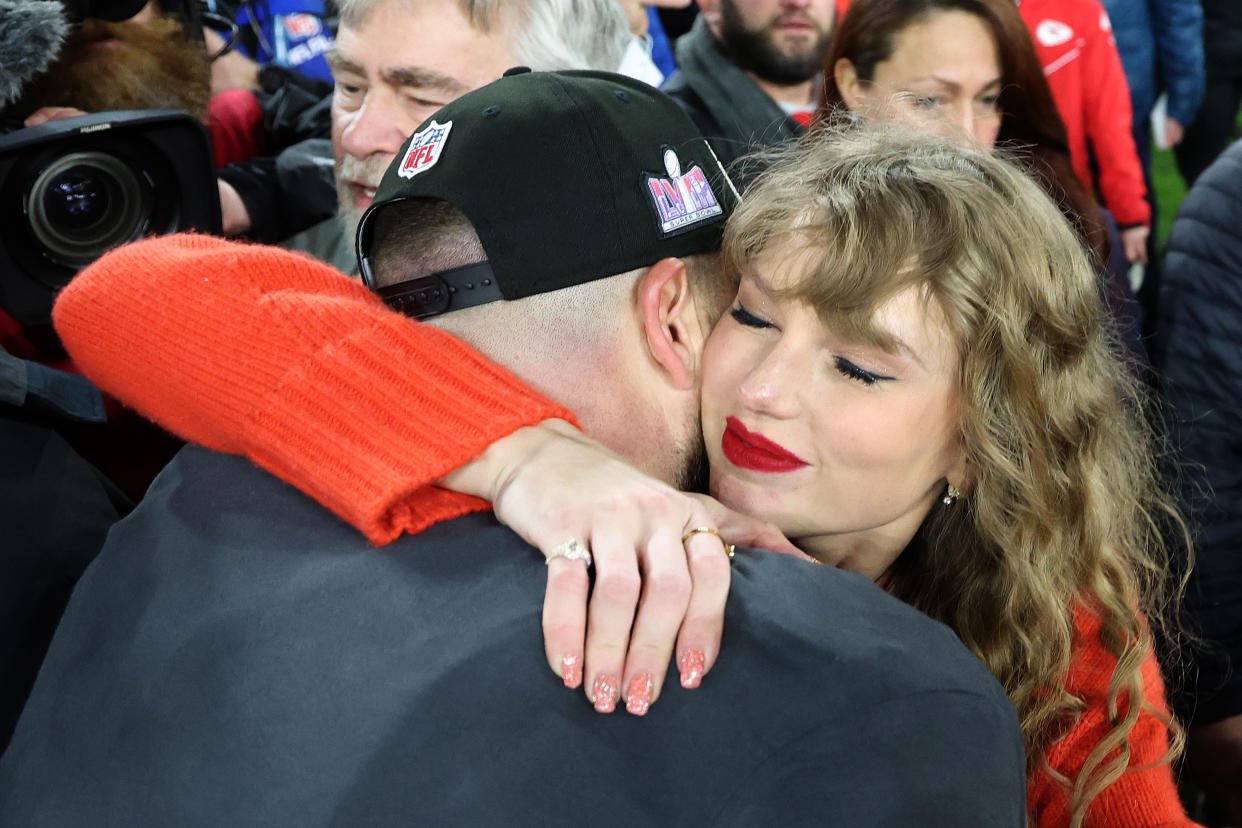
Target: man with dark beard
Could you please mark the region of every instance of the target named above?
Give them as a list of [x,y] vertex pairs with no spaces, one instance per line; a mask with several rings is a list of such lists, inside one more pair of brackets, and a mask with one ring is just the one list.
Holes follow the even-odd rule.
[[[138,0],[139,12],[119,21],[88,17],[76,26],[48,69],[23,90],[21,98],[4,111],[15,126],[34,126],[49,121],[90,113],[123,110],[170,109],[183,111],[202,121],[210,136],[215,166],[221,167],[280,149],[273,144],[265,124],[290,120],[297,113],[270,88],[266,100],[261,100],[252,88],[223,88],[213,92],[217,64],[212,62],[198,15],[189,8],[197,0],[149,0],[144,5]],[[298,140],[320,131],[308,122],[303,132],[283,138],[283,142]],[[123,4],[113,4],[121,14]]]
[[727,165],[754,148],[785,143],[797,137],[809,121],[814,109],[818,78],[829,44],[836,16],[833,0],[699,0],[701,15],[676,47],[678,70],[665,85],[663,90],[679,102],[707,137],[721,161]]
[[20,104],[28,116],[43,108],[71,108],[87,112],[165,108],[182,110],[204,120],[210,95],[210,66],[203,43],[192,40],[180,19],[162,12],[152,0],[130,19],[119,22],[87,18],[70,34],[53,65],[24,92]]

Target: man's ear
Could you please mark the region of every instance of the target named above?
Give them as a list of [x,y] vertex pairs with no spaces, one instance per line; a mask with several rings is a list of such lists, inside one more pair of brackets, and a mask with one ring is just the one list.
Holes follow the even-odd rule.
[[853,112],[861,112],[866,91],[865,84],[859,76],[853,63],[847,58],[840,58],[833,67],[833,76],[846,107]]
[[689,279],[685,264],[680,258],[665,258],[648,268],[639,280],[637,288],[638,311],[649,356],[656,366],[666,374],[670,383],[679,390],[689,390],[697,382],[699,361],[705,334],[700,324],[694,301],[690,294]]

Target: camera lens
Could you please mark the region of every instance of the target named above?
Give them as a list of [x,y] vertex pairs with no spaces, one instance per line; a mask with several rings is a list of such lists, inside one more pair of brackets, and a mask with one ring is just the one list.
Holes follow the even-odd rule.
[[96,151],[70,153],[55,160],[36,179],[27,200],[27,209],[32,231],[51,257],[67,265],[78,266],[91,262],[109,249],[139,236],[146,226],[150,200],[144,197],[144,188],[130,166],[115,156]]
[[52,224],[75,232],[85,230],[99,223],[106,215],[110,201],[108,181],[100,176],[97,169],[81,165],[61,173],[44,188],[43,207]]

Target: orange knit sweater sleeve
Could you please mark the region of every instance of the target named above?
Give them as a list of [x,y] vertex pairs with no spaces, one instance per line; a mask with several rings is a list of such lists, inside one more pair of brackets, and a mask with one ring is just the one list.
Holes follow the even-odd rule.
[[[1170,764],[1164,760],[1169,747],[1167,727],[1153,714],[1144,710],[1127,738],[1131,754],[1128,770],[1090,803],[1085,824],[1089,828],[1156,828],[1194,826],[1181,805]],[[1109,683],[1117,661],[1100,640],[1101,622],[1094,614],[1080,607],[1074,616],[1077,627],[1076,649],[1066,688],[1085,702],[1087,708],[1073,729],[1049,751],[1049,764],[1070,780],[1075,779],[1088,756],[1110,728],[1107,719]],[[1028,789],[1028,807],[1037,828],[1062,828],[1070,823],[1070,790],[1046,772],[1037,772]],[[1164,687],[1154,652],[1148,652],[1141,665],[1144,699],[1160,713],[1167,713]]]
[[551,418],[574,419],[569,410],[546,399],[454,337],[391,311],[364,287],[326,265],[298,253],[199,235],[173,235],[141,241],[108,253],[79,274],[60,295],[52,313],[56,330],[77,366],[101,388],[179,436],[218,451],[242,455],[311,496],[379,544],[445,519],[488,508],[487,502],[436,487],[431,483],[517,428]]

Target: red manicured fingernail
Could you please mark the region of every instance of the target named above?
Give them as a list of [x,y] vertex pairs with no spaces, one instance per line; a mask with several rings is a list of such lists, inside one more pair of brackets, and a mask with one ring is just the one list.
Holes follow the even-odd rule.
[[579,687],[582,682],[582,665],[581,658],[576,655],[565,655],[562,660],[562,678],[565,687],[573,689]]
[[689,689],[696,688],[700,686],[705,664],[705,657],[702,651],[697,648],[690,648],[681,654],[678,660],[681,687]]
[[629,713],[638,716],[642,716],[649,710],[652,698],[654,686],[652,678],[649,674],[643,673],[633,677],[629,685],[626,695],[626,708]]
[[614,676],[605,674],[597,677],[593,684],[594,707],[597,712],[604,713],[610,713],[614,711],[619,697],[619,680]]

